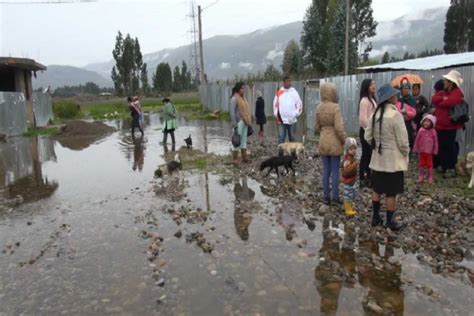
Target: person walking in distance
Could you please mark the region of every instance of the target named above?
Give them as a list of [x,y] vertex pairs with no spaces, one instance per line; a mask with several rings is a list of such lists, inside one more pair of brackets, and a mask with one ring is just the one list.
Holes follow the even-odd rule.
[[297,122],[297,118],[301,115],[303,108],[301,99],[297,91],[292,86],[292,82],[290,76],[285,76],[283,79],[283,87],[278,89],[273,103],[273,111],[278,127],[278,144],[284,143],[287,135],[289,142],[295,142],[295,127]]
[[266,124],[265,107],[265,103],[262,94],[260,90],[257,90],[256,93],[257,96],[255,113],[256,121],[257,125],[259,125],[259,132],[258,134],[260,139],[262,140],[264,136],[264,125]]

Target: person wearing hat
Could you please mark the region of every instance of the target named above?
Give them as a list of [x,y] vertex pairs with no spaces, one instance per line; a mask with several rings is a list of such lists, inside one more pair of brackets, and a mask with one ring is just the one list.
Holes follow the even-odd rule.
[[341,180],[344,185],[344,207],[346,216],[350,217],[358,214],[353,208],[353,201],[356,188],[357,171],[358,165],[356,158],[357,148],[357,142],[355,138],[349,137],[345,140],[344,148],[345,154],[343,158],[341,174]]
[[432,115],[428,114],[424,116],[421,122],[421,127],[418,132],[413,149],[413,151],[419,153],[419,177],[418,182],[421,183],[425,180],[425,168],[428,174],[428,180],[430,184],[433,183],[433,156],[438,154],[438,141],[437,134],[435,130],[436,122],[436,118]]
[[163,117],[164,122],[163,133],[163,145],[166,145],[167,141],[167,137],[169,133],[171,136],[172,141],[172,145],[176,145],[174,131],[176,130],[177,126],[176,117],[177,119],[177,113],[176,109],[174,105],[169,98],[165,98],[161,101],[165,104],[164,108]]
[[447,178],[456,176],[455,168],[459,151],[459,135],[463,135],[464,124],[457,124],[452,122],[449,116],[449,110],[457,105],[461,104],[464,100],[464,96],[463,92],[460,88],[463,82],[461,75],[458,71],[452,69],[448,74],[443,76],[444,80],[444,91],[436,94],[433,96],[432,101],[435,106],[435,116],[437,121],[436,128],[438,134],[439,148],[439,155],[438,157],[441,170],[440,170]]
[[263,125],[267,124],[266,123],[265,108],[265,103],[262,94],[260,90],[256,91],[257,98],[256,102],[255,115],[257,125],[260,127],[259,134],[260,139],[263,139],[264,135]]
[[382,225],[383,221],[380,215],[381,203],[381,195],[386,195],[386,222],[385,227],[395,230],[399,230],[403,226],[395,220],[394,216],[396,209],[396,196],[404,192],[404,173],[408,168],[409,147],[408,136],[403,116],[397,109],[395,105],[399,91],[395,89],[389,84],[385,84],[378,89],[377,94],[378,105],[374,113],[369,122],[365,135],[366,141],[371,144],[373,149],[370,167],[372,170],[372,186],[373,190],[372,199],[372,226]]

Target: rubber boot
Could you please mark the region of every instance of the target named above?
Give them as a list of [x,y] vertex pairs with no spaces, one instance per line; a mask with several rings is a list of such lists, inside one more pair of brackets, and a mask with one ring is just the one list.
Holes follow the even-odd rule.
[[428,180],[431,185],[433,182],[433,170],[434,169],[430,168],[428,170]]
[[396,231],[400,230],[403,226],[403,224],[396,221],[395,221],[394,217],[395,211],[388,211],[387,209],[386,213],[386,217],[387,221],[385,227],[386,228],[390,228],[392,231]]
[[372,225],[373,227],[384,224],[383,223],[383,221],[381,217],[380,216],[380,210],[381,206],[380,201],[373,201],[372,220],[371,226]]
[[175,139],[175,135],[174,132],[169,133],[171,134],[172,143],[173,147],[176,143]]
[[242,158],[242,162],[245,163],[249,163],[250,161],[250,160],[247,154],[247,150],[245,149],[241,149]]
[[232,151],[232,163],[234,166],[238,166],[239,164],[239,158],[238,160],[239,156],[238,151]]
[[354,210],[351,202],[347,202],[345,201],[344,203],[345,215],[349,217],[351,217],[357,215],[357,212]]
[[420,168],[419,172],[418,183],[423,183],[424,179],[424,168]]
[[167,143],[167,137],[168,133],[164,132],[166,133],[163,133],[163,140],[162,141],[163,145],[166,145]]

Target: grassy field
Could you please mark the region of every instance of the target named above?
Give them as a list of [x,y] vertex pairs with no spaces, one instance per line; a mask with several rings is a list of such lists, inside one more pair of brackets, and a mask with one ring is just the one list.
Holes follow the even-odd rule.
[[[56,118],[63,119],[77,119],[85,117],[92,118],[97,120],[116,118],[121,118],[125,119],[130,118],[130,112],[126,102],[125,98],[119,98],[96,100],[78,100],[73,98],[67,99],[54,100],[53,105]],[[229,114],[225,113],[220,113],[216,115],[209,113],[203,112],[202,106],[199,101],[199,95],[196,93],[182,93],[170,96],[170,98],[175,105],[180,114],[191,120],[230,120]],[[161,112],[163,108],[162,98],[143,98],[140,102],[144,112]]]
[[45,136],[51,136],[56,134],[59,132],[59,128],[57,127],[51,127],[49,128],[41,128],[27,129],[29,130],[21,135],[25,137]]

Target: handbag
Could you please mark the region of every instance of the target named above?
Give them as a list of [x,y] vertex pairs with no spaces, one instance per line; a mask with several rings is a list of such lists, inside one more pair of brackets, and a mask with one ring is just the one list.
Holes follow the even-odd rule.
[[469,116],[469,105],[464,100],[463,102],[449,109],[449,117],[452,123],[457,124],[463,124],[469,121],[470,117]]
[[250,126],[248,126],[247,136],[249,136],[247,137],[251,136],[254,132],[253,128]]
[[232,144],[234,147],[235,148],[240,147],[241,142],[241,138],[237,131],[237,127],[235,127],[234,130],[234,132],[231,139]]

